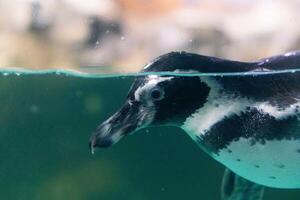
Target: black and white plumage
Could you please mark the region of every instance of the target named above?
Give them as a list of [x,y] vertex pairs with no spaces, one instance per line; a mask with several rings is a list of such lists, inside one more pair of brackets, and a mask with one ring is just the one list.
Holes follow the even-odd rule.
[[[137,77],[131,88],[124,106],[116,114],[100,125],[92,136],[90,142],[92,149],[96,147],[106,147],[116,142],[125,135],[148,126],[171,125],[180,127],[187,132],[196,143],[216,160],[223,164],[233,172],[241,179],[245,178],[249,184],[244,184],[245,191],[257,191],[258,187],[262,193],[262,187],[257,185],[252,187],[254,183],[277,188],[300,188],[300,106],[300,73],[269,73],[265,75],[255,75],[255,72],[269,72],[280,70],[296,69],[300,64],[300,53],[294,52],[253,62],[242,62],[232,61],[189,53],[181,52],[173,52],[159,57],[147,65],[142,72],[210,73],[215,74],[238,72],[253,72],[253,75],[221,76],[195,76],[191,77],[150,75]],[[242,196],[230,197],[224,199],[236,200]]]

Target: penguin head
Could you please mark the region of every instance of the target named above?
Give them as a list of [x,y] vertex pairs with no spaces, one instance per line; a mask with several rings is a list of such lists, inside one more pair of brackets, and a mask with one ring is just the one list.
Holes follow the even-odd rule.
[[[156,73],[153,75],[137,76],[130,89],[124,104],[121,109],[101,124],[98,127],[90,139],[90,145],[92,149],[99,147],[107,147],[115,143],[125,136],[145,127],[166,125],[175,126],[179,126],[198,109],[204,105],[207,99],[210,89],[208,85],[204,82],[202,82],[200,76],[161,76]],[[174,66],[174,57],[162,56],[144,68],[143,72],[174,71],[179,69]],[[166,61],[171,58],[172,63]],[[164,68],[161,64],[162,60],[164,63]]]

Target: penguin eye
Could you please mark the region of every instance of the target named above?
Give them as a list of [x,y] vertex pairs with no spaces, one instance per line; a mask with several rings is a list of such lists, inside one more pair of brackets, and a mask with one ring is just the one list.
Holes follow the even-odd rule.
[[151,99],[155,101],[161,100],[162,99],[164,94],[162,90],[159,88],[153,88],[150,93]]

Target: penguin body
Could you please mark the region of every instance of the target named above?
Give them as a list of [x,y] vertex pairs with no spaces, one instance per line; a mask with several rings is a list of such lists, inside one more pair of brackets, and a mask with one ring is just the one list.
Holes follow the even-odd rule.
[[[123,107],[114,115],[100,125],[90,139],[91,148],[110,146],[126,135],[142,128],[152,126],[168,125],[180,127],[203,149],[213,158],[241,177],[255,183],[271,187],[282,188],[300,188],[300,87],[300,73],[291,71],[300,63],[300,53],[294,52],[283,55],[265,59],[255,62],[242,62],[232,61],[182,52],[173,52],[162,56],[145,66],[143,72],[211,73],[219,76],[198,76],[186,77],[182,76],[150,75],[137,77],[129,92],[127,99]],[[220,76],[220,74],[230,72],[253,72],[254,75]],[[255,75],[256,72],[271,72],[277,70],[292,70],[288,73],[269,73],[265,75]]]
[[[299,181],[300,173],[298,170],[300,166],[300,128],[299,113],[300,101],[298,101],[299,95],[295,90],[284,88],[281,89],[275,86],[268,90],[266,86],[269,82],[265,80],[255,80],[267,78],[263,76],[258,77],[241,77],[236,80],[232,86],[239,85],[234,88],[224,87],[223,83],[227,81],[227,77],[222,80],[217,80],[214,78],[201,78],[210,86],[210,93],[205,104],[189,117],[186,120],[181,127],[202,147],[215,159],[239,175],[256,183],[271,187],[286,188],[296,188],[300,187]],[[271,82],[276,81],[278,75],[272,75],[269,78]],[[294,76],[291,73],[282,76]],[[276,93],[271,93],[270,90],[277,90]],[[276,84],[284,84],[278,80]],[[256,89],[253,88],[253,84],[257,85]],[[259,86],[266,84],[263,88]]]

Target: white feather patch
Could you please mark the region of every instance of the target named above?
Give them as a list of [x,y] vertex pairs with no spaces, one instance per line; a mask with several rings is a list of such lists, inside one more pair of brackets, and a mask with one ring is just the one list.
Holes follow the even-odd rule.
[[207,101],[204,106],[197,110],[193,115],[186,119],[182,128],[188,132],[192,138],[204,134],[215,124],[223,120],[226,116],[230,116],[235,114],[238,115],[253,103],[249,99],[230,96],[220,94],[220,90],[223,88],[215,81],[209,78],[202,77],[201,80],[205,82],[211,89]]
[[280,108],[276,106],[274,106],[267,102],[265,102],[258,104],[255,107],[260,111],[269,114],[269,115],[274,117],[277,119],[283,119],[296,114],[295,110],[299,108],[300,108],[300,102],[298,99],[298,102],[289,106],[285,108]]
[[150,75],[147,77],[147,81],[145,85],[138,87],[134,94],[136,100],[139,101],[140,99],[140,98],[145,91],[148,91],[154,87],[159,83],[164,81],[168,81],[174,78],[175,77],[163,77],[156,75]]
[[202,77],[201,80],[205,82],[211,89],[211,90],[206,103],[193,114],[188,118],[186,120],[181,128],[183,128],[194,140],[198,136],[202,135],[209,131],[212,126],[221,121],[226,117],[229,117],[233,115],[239,115],[247,109],[247,107],[254,108],[262,112],[274,117],[279,120],[297,114],[296,109],[300,108],[300,100],[296,103],[289,106],[290,107],[282,108],[272,105],[268,102],[256,102],[252,99],[239,97],[234,97],[229,94],[220,94],[220,90],[222,90],[222,86],[212,79],[206,77]]
[[289,140],[285,139],[281,140],[268,140],[263,144],[258,142],[251,146],[251,138],[247,139],[245,138],[241,138],[237,141],[233,141],[228,145],[226,149],[221,150],[218,155],[215,155],[214,158],[239,175],[257,183],[271,187],[284,188],[300,188],[300,152],[299,154],[300,146],[300,140]]

